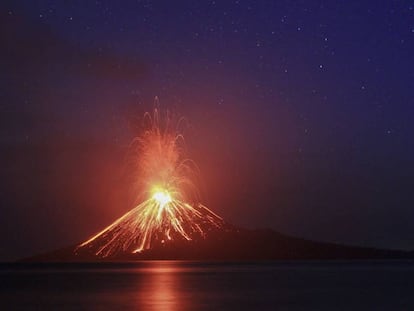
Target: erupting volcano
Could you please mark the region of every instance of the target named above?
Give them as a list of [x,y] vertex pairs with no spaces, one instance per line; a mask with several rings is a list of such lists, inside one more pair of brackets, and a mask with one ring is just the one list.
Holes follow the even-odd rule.
[[132,172],[134,180],[135,201],[132,209],[113,223],[88,240],[82,243],[75,249],[76,253],[92,253],[99,257],[111,257],[126,253],[137,253],[178,240],[192,241],[194,239],[203,239],[211,232],[224,227],[223,219],[200,203],[199,193],[197,185],[198,169],[195,163],[187,157],[186,147],[182,129],[186,124],[185,119],[179,118],[168,112],[162,113],[157,105],[152,114],[148,113],[144,114],[144,129],[141,135],[135,138],[131,143],[128,167]]
[[272,230],[251,230],[237,227],[229,224],[201,203],[198,187],[199,171],[195,163],[188,157],[183,132],[188,127],[184,119],[168,112],[161,112],[156,101],[156,107],[153,112],[145,114],[141,135],[135,138],[130,145],[127,164],[127,172],[131,174],[134,198],[131,210],[85,242],[55,251],[24,259],[30,261],[124,261],[152,259],[211,260],[255,260],[296,259],[323,259],[412,258],[414,254],[408,252],[346,246],[336,244],[311,241],[282,234]]

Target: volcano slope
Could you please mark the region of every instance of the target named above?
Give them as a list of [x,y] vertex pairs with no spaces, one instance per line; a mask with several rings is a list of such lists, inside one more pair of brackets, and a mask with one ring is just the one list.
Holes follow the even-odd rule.
[[124,251],[120,250],[104,257],[87,248],[81,248],[77,245],[23,259],[23,261],[40,262],[89,262],[112,261],[116,262],[142,260],[190,260],[213,261],[253,261],[276,260],[324,260],[377,259],[414,259],[413,252],[341,245],[332,243],[318,242],[285,235],[270,229],[256,230],[251,230],[235,227],[223,222],[219,227],[211,228],[203,235],[194,235],[192,240],[177,239],[166,242],[156,241],[151,248],[138,252]]

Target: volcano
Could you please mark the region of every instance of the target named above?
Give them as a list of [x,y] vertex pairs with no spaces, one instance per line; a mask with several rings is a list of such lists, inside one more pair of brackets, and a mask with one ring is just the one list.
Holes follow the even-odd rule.
[[234,260],[306,259],[361,258],[402,258],[409,255],[401,251],[390,251],[315,242],[287,236],[271,230],[249,230],[230,225],[202,203],[197,185],[198,175],[198,167],[187,155],[182,126],[186,123],[183,118],[179,118],[167,112],[163,114],[155,107],[153,114],[144,114],[144,127],[141,134],[132,140],[127,166],[132,178],[132,187],[134,191],[134,202],[130,211],[84,242],[68,248],[31,258],[35,261],[82,261],[160,259]]
[[165,244],[170,244],[174,242],[181,243],[185,241],[203,240],[207,236],[213,232],[222,230],[225,226],[223,219],[203,205],[199,204],[194,206],[178,201],[173,201],[168,194],[156,192],[153,198],[142,203],[109,226],[88,240],[76,247],[75,254],[90,254],[101,258],[110,257],[117,257],[118,255],[140,253],[145,250],[156,249]]

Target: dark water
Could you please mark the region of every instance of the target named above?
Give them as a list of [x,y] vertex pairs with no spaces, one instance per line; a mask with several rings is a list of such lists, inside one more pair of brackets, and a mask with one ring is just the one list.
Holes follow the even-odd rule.
[[0,310],[248,310],[414,310],[414,263],[406,262],[337,262],[253,263],[213,263],[162,261],[154,261],[126,264],[72,264],[22,265],[0,264]]

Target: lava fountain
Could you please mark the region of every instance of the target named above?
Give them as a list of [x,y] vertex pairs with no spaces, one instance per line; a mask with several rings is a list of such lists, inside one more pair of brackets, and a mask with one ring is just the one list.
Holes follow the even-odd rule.
[[133,139],[130,146],[127,167],[132,172],[135,197],[133,208],[110,225],[86,241],[76,247],[76,252],[87,251],[101,257],[108,257],[123,253],[136,253],[179,240],[189,241],[200,238],[205,238],[209,231],[221,228],[224,224],[222,218],[200,203],[200,198],[197,185],[198,169],[195,163],[187,157],[186,146],[183,134],[183,129],[186,125],[185,118],[179,118],[168,112],[162,113],[157,106],[152,113],[145,113],[144,118],[144,127],[141,135]]

